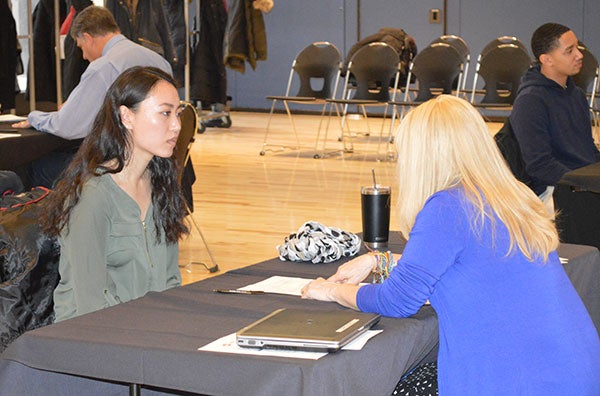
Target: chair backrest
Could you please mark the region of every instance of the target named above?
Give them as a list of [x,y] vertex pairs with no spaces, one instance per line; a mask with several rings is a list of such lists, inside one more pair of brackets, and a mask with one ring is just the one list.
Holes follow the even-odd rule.
[[[599,66],[597,58],[592,54],[582,42],[579,42],[578,47],[579,51],[583,54],[583,63],[580,72],[572,77],[575,84],[588,94],[594,95],[597,88]],[[590,100],[591,105],[593,102],[593,96]]]
[[[410,67],[409,76],[415,76],[418,83],[418,93],[415,102],[422,102],[430,99],[436,94],[433,90],[442,91],[439,93],[449,94],[452,92],[454,80],[459,80],[464,63],[463,62],[464,58],[458,52],[455,47],[443,42],[435,42],[417,54]],[[409,85],[408,83],[405,92],[405,99],[408,99]]]
[[528,54],[528,50],[525,44],[521,40],[516,37],[512,36],[499,36],[499,37],[489,42],[483,49],[480,53],[482,57],[486,55],[488,51],[489,51],[500,45],[505,44],[511,44],[515,45],[520,48]]
[[328,42],[316,42],[309,45],[298,54],[293,64],[292,68],[297,74],[300,81],[300,86],[296,96],[303,97],[312,97],[320,99],[326,99],[334,97],[342,59],[341,53],[336,46]]
[[181,104],[183,108],[180,116],[181,128],[172,158],[176,161],[179,171],[178,176],[178,180],[180,183],[182,177],[185,164],[190,154],[190,150],[191,146],[195,140],[195,137],[198,130],[199,122],[196,108],[189,102],[182,101]]
[[470,50],[465,40],[459,36],[455,35],[443,35],[433,40],[431,44],[442,42],[448,44],[454,47],[458,52],[463,60],[463,69],[461,77],[461,81],[455,80],[454,87],[463,91],[465,90],[466,85],[466,81],[468,74],[470,63]]
[[[487,50],[485,54],[480,55],[474,80],[472,100],[473,102],[477,83],[477,76],[480,75],[485,82],[485,94],[480,103],[493,103],[512,104],[515,100],[521,77],[531,65],[531,59],[528,53],[522,47],[512,44],[501,44]],[[503,93],[499,93],[502,89]]]
[[346,76],[346,87],[350,74],[354,77],[356,88],[354,92],[353,99],[362,100],[374,100],[378,102],[388,102],[390,99],[389,91],[391,83],[393,89],[397,89],[398,76],[400,65],[400,61],[398,53],[390,46],[381,42],[375,42],[367,45],[358,50],[353,56],[349,63],[348,72]]
[[456,35],[442,35],[432,41],[430,45],[436,43],[444,43],[449,45],[455,48],[458,52],[462,58],[466,60],[470,55],[470,51],[466,41],[462,38]]

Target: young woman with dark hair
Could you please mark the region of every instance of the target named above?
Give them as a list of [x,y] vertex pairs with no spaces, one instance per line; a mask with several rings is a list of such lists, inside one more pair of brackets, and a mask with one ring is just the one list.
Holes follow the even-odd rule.
[[177,181],[178,167],[171,157],[181,128],[179,117],[181,107],[174,80],[160,69],[149,67],[135,67],[125,71],[109,88],[101,108],[95,119],[91,133],[87,137],[49,199],[43,224],[47,234],[58,236],[61,249],[59,269],[61,280],[54,293],[56,322],[140,297],[150,291],[159,291],[180,285],[181,279],[178,267],[178,239],[189,231],[184,221],[185,207]]

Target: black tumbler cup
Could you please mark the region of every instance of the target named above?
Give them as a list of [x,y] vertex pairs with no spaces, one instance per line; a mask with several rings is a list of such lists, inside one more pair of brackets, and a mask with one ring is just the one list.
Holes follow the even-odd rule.
[[362,214],[363,240],[371,249],[378,249],[387,247],[389,235],[390,210],[391,188],[387,186],[366,186],[361,188],[361,202]]

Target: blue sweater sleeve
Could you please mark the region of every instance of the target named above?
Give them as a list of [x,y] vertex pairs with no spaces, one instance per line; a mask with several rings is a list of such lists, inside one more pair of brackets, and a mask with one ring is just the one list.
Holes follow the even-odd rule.
[[469,225],[464,206],[457,194],[456,190],[436,193],[427,201],[417,217],[404,251],[395,268],[388,279],[381,284],[366,285],[360,288],[357,295],[357,303],[359,310],[367,312],[374,312],[393,317],[405,317],[410,316],[417,312],[434,291],[436,284],[450,266],[458,260],[469,232]]

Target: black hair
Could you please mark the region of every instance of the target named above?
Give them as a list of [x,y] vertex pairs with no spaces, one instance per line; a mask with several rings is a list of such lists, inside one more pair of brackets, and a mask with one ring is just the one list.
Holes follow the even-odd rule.
[[[157,83],[164,80],[175,87],[175,81],[170,75],[157,68],[136,66],[126,70],[113,83],[107,92],[102,105],[94,121],[91,132],[85,139],[69,166],[63,173],[55,189],[47,199],[47,209],[42,220],[42,226],[49,235],[58,235],[69,222],[70,214],[79,201],[83,186],[88,179],[108,173],[119,174],[128,160],[131,146],[129,132],[122,123],[119,110],[120,106],[125,106],[135,111]],[[156,234],[159,241],[162,230],[168,243],[174,243],[189,230],[184,221],[186,213],[185,205],[178,182],[179,165],[173,159],[154,156],[148,165],[152,189],[153,216],[156,226]]]
[[531,40],[531,46],[533,55],[536,61],[539,62],[539,57],[542,55],[550,52],[559,46],[559,38],[565,33],[572,30],[566,26],[556,23],[546,23],[537,28],[533,34]]

